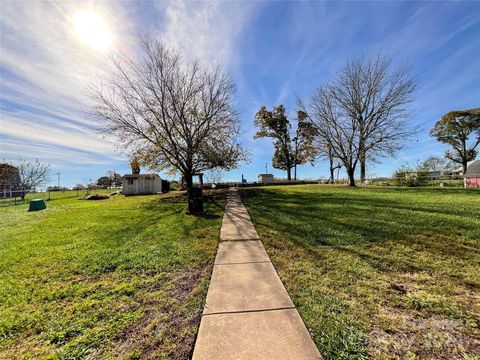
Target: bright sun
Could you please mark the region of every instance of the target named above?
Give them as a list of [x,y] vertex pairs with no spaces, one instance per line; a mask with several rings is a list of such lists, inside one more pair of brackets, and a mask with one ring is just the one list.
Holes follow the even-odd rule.
[[87,10],[80,10],[75,13],[73,20],[74,31],[77,37],[83,42],[89,46],[97,50],[104,51],[108,50],[112,41],[110,32],[108,27],[102,16],[98,12]]

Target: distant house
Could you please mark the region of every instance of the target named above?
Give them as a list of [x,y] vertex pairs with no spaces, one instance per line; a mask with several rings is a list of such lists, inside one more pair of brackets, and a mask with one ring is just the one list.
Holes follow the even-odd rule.
[[18,168],[12,165],[5,163],[0,164],[0,198],[8,198],[12,197],[19,196],[15,190],[19,190],[20,182],[21,182],[19,170]]
[[154,194],[162,193],[162,180],[159,175],[155,174],[127,174],[122,177],[122,181],[123,193],[126,195]]
[[273,183],[274,178],[273,174],[259,174],[258,177],[258,181],[263,184]]
[[470,163],[464,176],[465,187],[468,188],[479,188],[480,190],[480,160],[475,160]]
[[[457,168],[450,171],[446,171],[445,174],[447,175],[458,176],[462,176],[463,174],[463,166],[461,166]],[[475,160],[467,162],[467,172],[469,167],[469,166],[473,164],[475,162],[479,160]]]
[[439,179],[443,176],[443,172],[441,171],[429,171],[425,173],[425,176],[427,176],[432,179]]

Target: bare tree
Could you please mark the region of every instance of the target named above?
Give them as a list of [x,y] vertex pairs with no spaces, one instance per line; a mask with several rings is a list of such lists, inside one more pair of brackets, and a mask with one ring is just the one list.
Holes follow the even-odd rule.
[[311,100],[309,113],[317,127],[320,144],[331,147],[333,157],[341,160],[347,172],[349,179],[349,185],[355,186],[354,174],[357,164],[360,163],[360,175],[362,183],[366,177],[366,164],[367,160],[375,161],[380,157],[392,155],[403,146],[413,132],[408,122],[412,113],[410,107],[417,86],[416,81],[411,75],[411,68],[407,66],[401,66],[392,71],[390,61],[379,54],[375,57],[368,57],[348,62],[338,73],[334,80],[318,88]]
[[438,171],[443,170],[445,169],[447,164],[447,160],[444,158],[432,155],[427,158],[422,164],[422,168],[429,171]]
[[91,87],[90,96],[94,102],[92,113],[101,123],[104,131],[115,136],[123,146],[141,156],[141,163],[155,169],[163,170],[173,173],[181,173],[185,179],[189,193],[189,200],[192,200],[193,181],[192,176],[196,173],[214,169],[233,169],[245,156],[245,152],[237,142],[239,130],[239,122],[232,103],[234,88],[232,81],[219,67],[212,69],[201,66],[197,61],[189,61],[160,42],[147,37],[141,40],[142,56],[135,59],[112,57],[114,75],[103,77],[97,85]]
[[223,176],[223,172],[220,170],[211,170],[206,173],[206,182],[212,184],[217,184],[222,182]]
[[391,61],[380,54],[374,57],[366,57],[348,62],[339,72],[337,77],[331,85],[331,95],[345,116],[351,117],[357,124],[358,136],[358,157],[360,164],[360,177],[363,184],[366,174],[366,163],[367,159],[375,161],[378,157],[391,156],[404,145],[412,133],[412,127],[407,125],[412,113],[410,108],[417,85],[415,78],[411,74],[411,66],[401,66],[395,69],[391,69]]
[[45,184],[49,179],[50,164],[41,164],[37,158],[35,161],[29,161],[23,160],[16,164],[15,165],[18,169],[20,177],[19,187],[20,193],[22,200],[24,200],[25,196],[28,192],[37,188]]
[[318,88],[311,99],[310,108],[308,112],[317,131],[318,142],[321,151],[328,147],[331,159],[337,158],[342,162],[346,170],[349,180],[349,186],[355,186],[355,180],[354,176],[356,167],[358,162],[358,147],[359,125],[355,119],[345,114],[335,100],[333,84],[327,84]]

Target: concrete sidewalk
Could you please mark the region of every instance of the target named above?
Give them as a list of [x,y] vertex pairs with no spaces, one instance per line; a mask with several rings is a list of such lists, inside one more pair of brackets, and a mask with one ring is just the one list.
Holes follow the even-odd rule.
[[221,241],[219,245],[205,306],[193,355],[193,360],[266,359],[279,360],[284,359],[294,360],[321,359],[320,355],[264,248],[237,191],[232,189],[228,193],[227,202],[220,235]]

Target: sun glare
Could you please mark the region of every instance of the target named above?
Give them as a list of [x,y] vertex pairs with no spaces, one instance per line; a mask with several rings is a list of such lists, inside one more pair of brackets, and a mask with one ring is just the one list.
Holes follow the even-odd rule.
[[111,45],[111,35],[108,27],[102,16],[98,12],[87,10],[80,10],[75,13],[73,20],[74,31],[77,37],[85,44],[97,50],[106,51]]

